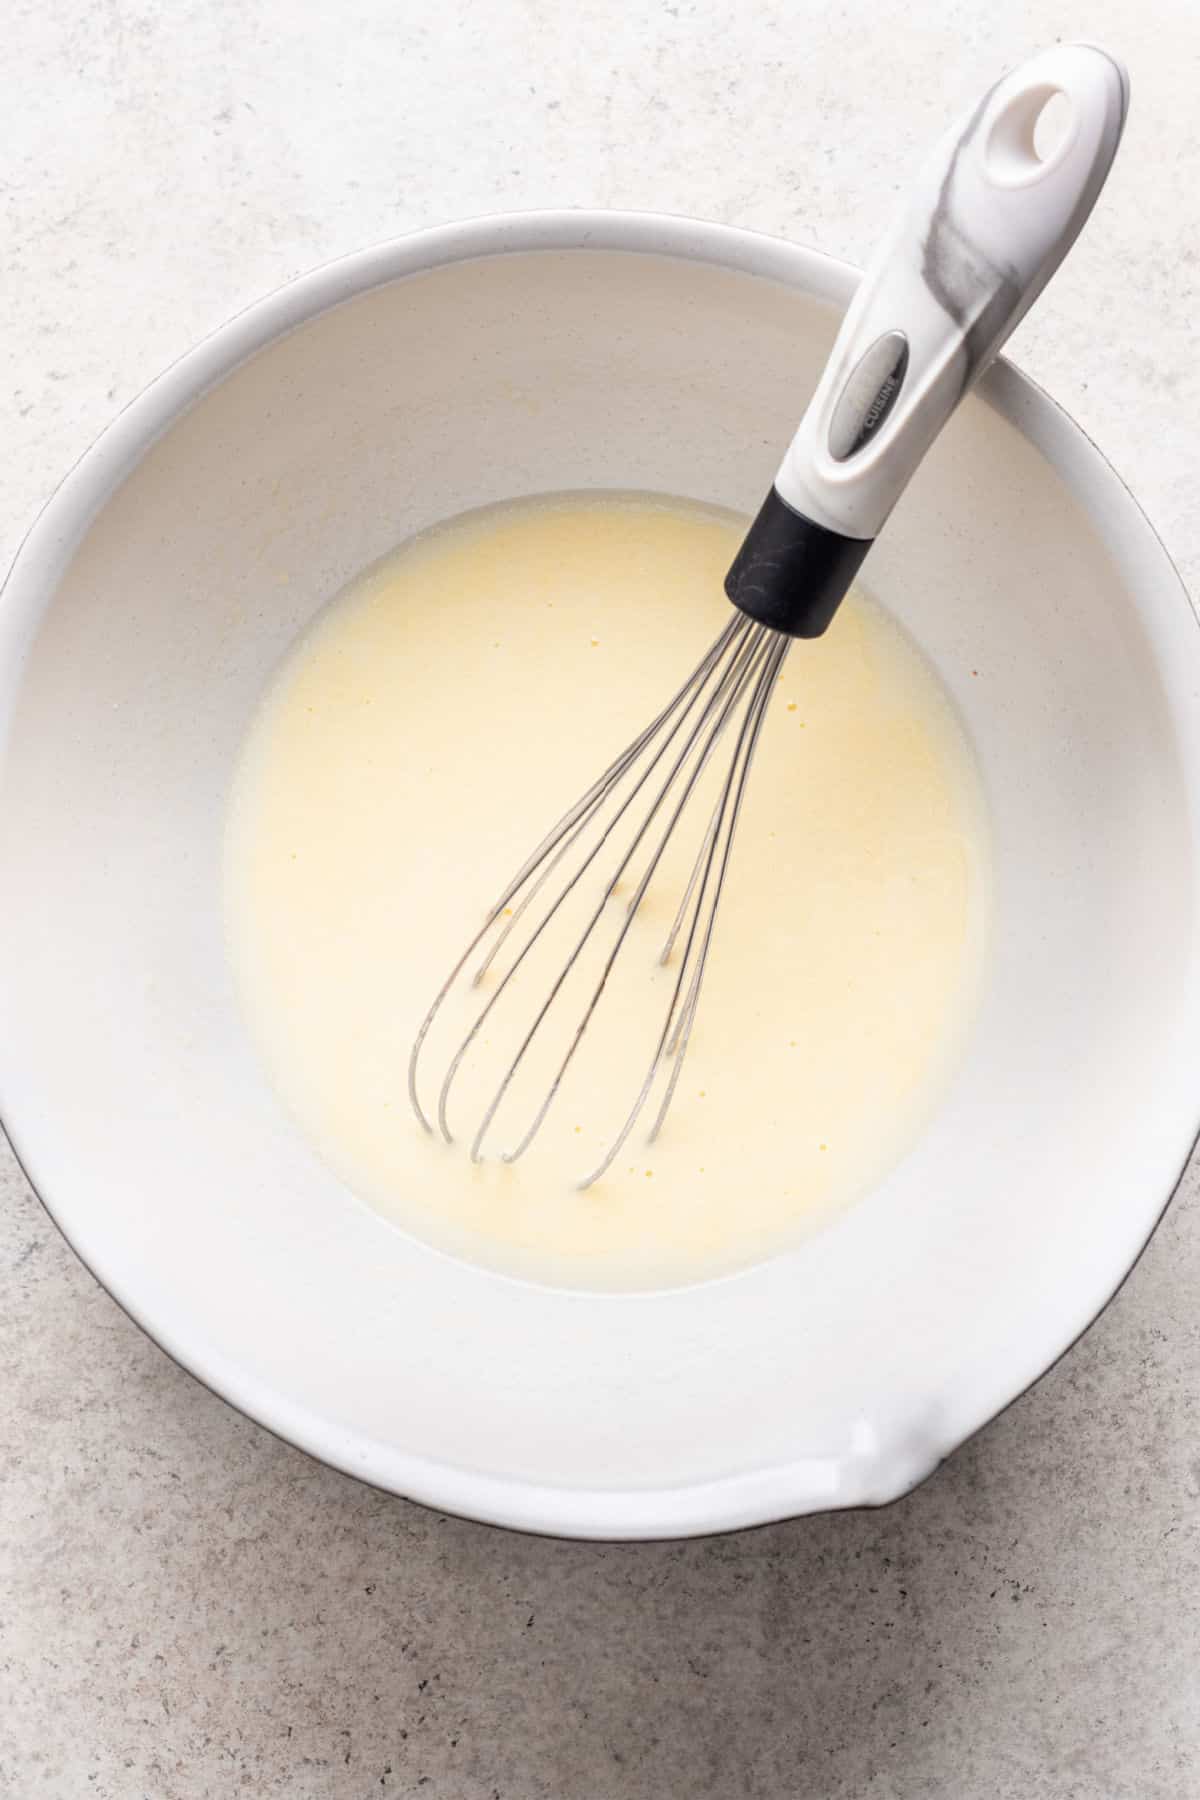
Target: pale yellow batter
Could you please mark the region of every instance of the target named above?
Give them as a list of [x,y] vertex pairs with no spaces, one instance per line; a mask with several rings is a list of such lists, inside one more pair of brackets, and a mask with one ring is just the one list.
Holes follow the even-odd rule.
[[[431,999],[498,892],[551,823],[663,703],[729,615],[721,580],[745,527],[725,514],[657,499],[565,496],[470,515],[408,545],[339,598],[297,648],[264,701],[238,772],[227,843],[232,950],[252,1028],[280,1093],[323,1154],[353,1188],[406,1228],[452,1251],[532,1276],[597,1286],[684,1281],[772,1252],[874,1182],[916,1136],[950,1070],[976,984],[983,935],[985,838],[972,758],[933,673],[876,604],[852,594],[823,640],[793,646],[765,722],[686,1066],[661,1138],[647,1148],[648,1113],[606,1178],[582,1194],[572,1184],[598,1161],[639,1088],[660,1026],[672,971],[656,971],[653,958],[681,892],[677,879],[652,892],[580,1058],[534,1146],[516,1166],[497,1159],[519,1136],[548,1065],[534,1063],[488,1141],[493,1159],[478,1167],[419,1128],[404,1091],[410,1043]],[[467,1140],[518,1036],[496,1024],[455,1086],[452,1124]],[[481,1001],[457,996],[431,1039],[423,1081],[431,1109],[448,1055]],[[527,1024],[546,988],[534,969],[513,1019]],[[699,812],[686,829],[692,855],[706,823]]]

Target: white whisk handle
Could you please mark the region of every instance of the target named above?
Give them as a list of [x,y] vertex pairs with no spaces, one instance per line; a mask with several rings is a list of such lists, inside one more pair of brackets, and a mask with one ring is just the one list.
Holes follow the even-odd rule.
[[[796,581],[827,588],[799,605],[798,621],[779,628],[813,636],[824,627],[859,563],[938,432],[1053,274],[1089,215],[1116,153],[1127,108],[1128,84],[1124,69],[1104,51],[1082,43],[1048,49],[1000,80],[937,145],[862,278],[813,397],[780,467],[768,505],[774,544],[761,540],[753,561],[779,559],[789,538],[801,541]],[[1052,99],[1058,108],[1058,136],[1046,146],[1035,135],[1037,120]],[[812,533],[794,530],[796,516]]]

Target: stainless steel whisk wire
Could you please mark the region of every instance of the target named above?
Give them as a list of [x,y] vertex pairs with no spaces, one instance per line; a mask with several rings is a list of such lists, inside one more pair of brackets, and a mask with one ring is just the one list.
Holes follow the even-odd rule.
[[665,761],[667,767],[632,838],[503,1073],[471,1142],[471,1160],[480,1161],[485,1137],[529,1049],[604,916],[622,879],[658,817],[674,802],[628,904],[616,938],[575,1031],[533,1119],[504,1161],[513,1162],[529,1147],[545,1119],[604,994],[614,966],[663,857],[708,764],[732,722],[739,718],[735,747],[658,962],[666,965],[681,934],[685,942],[666,1017],[644,1080],[631,1109],[600,1163],[578,1185],[589,1188],[610,1168],[649,1099],[665,1057],[672,1069],[648,1139],[655,1140],[667,1116],[689,1044],[747,782],[771,694],[792,640],[735,612],[675,695],[563,815],[512,878],[440,988],[414,1040],[408,1070],[409,1099],[420,1123],[432,1131],[417,1088],[422,1047],[443,1003],[497,922],[504,920],[470,981],[478,986],[553,875],[627,779],[646,760],[628,792],[540,916],[456,1048],[441,1084],[436,1107],[437,1126],[448,1143],[453,1141],[447,1110],[455,1078],[472,1046],[528,956]]

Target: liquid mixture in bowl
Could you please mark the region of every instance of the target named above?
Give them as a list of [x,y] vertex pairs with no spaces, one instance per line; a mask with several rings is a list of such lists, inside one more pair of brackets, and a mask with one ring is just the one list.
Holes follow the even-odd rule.
[[[455,1082],[451,1147],[424,1132],[408,1108],[406,1072],[411,1042],[432,998],[496,896],[547,829],[668,698],[730,614],[721,585],[745,524],[719,511],[654,498],[563,496],[472,513],[413,541],[348,589],[318,618],[265,695],[237,775],[228,835],[227,880],[232,951],[251,1028],[282,1098],[323,1155],[356,1191],[397,1223],[453,1252],[536,1278],[586,1285],[652,1285],[692,1280],[774,1252],[873,1185],[915,1139],[949,1077],[978,983],[985,909],[986,836],[974,765],[960,725],[932,669],[878,604],[853,592],[822,640],[792,646],[762,731],[683,1074],[661,1137],[646,1145],[647,1113],[602,1181],[581,1193],[575,1184],[600,1160],[633,1102],[662,1026],[674,972],[656,962],[709,816],[699,804],[631,929],[615,979],[534,1145],[512,1166],[498,1155],[518,1140],[578,1020],[581,1001],[538,1042],[488,1136],[491,1159],[473,1166],[466,1150],[498,1079],[554,979],[551,963],[530,966],[518,1023],[483,1032]],[[482,1004],[467,988],[445,1006],[423,1064],[431,1114],[445,1063]]]

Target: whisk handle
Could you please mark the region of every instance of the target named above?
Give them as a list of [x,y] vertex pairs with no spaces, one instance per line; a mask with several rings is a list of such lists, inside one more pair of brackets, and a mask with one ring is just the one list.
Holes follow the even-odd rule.
[[[726,579],[727,594],[744,612],[794,636],[811,637],[824,631],[870,546],[936,435],[1043,288],[1082,228],[1107,177],[1122,133],[1128,99],[1128,79],[1119,62],[1097,47],[1080,44],[1047,49],[998,81],[936,146],[861,280],[822,375],[765,503]],[[1034,136],[1039,115],[1055,99],[1062,129],[1048,146]]]

